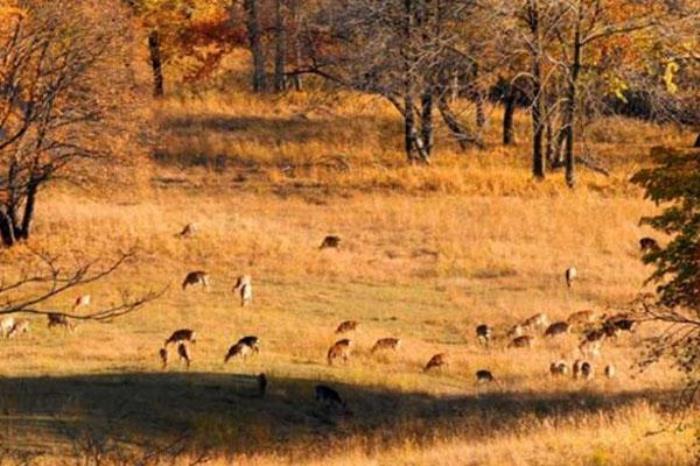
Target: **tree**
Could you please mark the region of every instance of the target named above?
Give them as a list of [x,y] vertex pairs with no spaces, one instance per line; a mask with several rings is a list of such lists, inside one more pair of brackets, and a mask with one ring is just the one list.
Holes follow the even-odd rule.
[[655,304],[646,300],[642,301],[642,313],[645,318],[669,324],[664,332],[650,340],[648,359],[643,363],[650,364],[665,356],[671,356],[677,365],[688,377],[687,395],[691,401],[700,386],[700,150],[682,151],[658,148],[651,152],[655,167],[640,170],[631,180],[645,189],[645,197],[665,207],[659,215],[642,218],[642,223],[671,236],[671,241],[663,248],[646,253],[643,258],[645,263],[654,265],[656,269],[648,280],[657,284],[658,299]]
[[119,139],[132,120],[124,116],[137,101],[135,87],[126,64],[130,61],[121,29],[126,25],[118,20],[124,17],[117,6],[106,6],[100,2],[59,0],[50,2],[25,0],[20,3],[26,13],[0,25],[0,148],[0,238],[6,247],[30,236],[38,196],[42,188],[58,177],[70,177],[77,169],[86,169],[88,162],[106,161],[117,162],[109,151],[109,146],[125,149]]
[[244,0],[244,7],[246,14],[246,25],[249,44],[252,56],[253,72],[252,84],[254,92],[263,92],[267,89],[267,84],[265,68],[266,59],[262,42],[262,27],[260,21],[258,0]]

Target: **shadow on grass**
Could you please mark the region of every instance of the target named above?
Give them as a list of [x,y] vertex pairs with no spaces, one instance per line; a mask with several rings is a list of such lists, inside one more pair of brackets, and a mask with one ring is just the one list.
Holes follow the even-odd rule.
[[203,451],[219,454],[283,453],[306,446],[322,454],[326,439],[332,443],[360,436],[368,449],[383,448],[408,440],[421,444],[435,438],[467,436],[471,439],[494,435],[545,420],[556,422],[572,416],[613,411],[640,401],[658,402],[670,399],[672,394],[648,391],[607,394],[580,391],[547,393],[499,392],[439,397],[421,393],[398,393],[383,388],[331,383],[346,400],[353,414],[346,416],[317,404],[313,398],[314,380],[271,378],[265,398],[257,395],[257,379],[251,375],[208,373],[169,373],[165,372],[0,379],[0,444],[13,446],[19,451],[43,451],[61,449],[76,452],[76,446],[87,445],[93,448],[109,441],[156,450],[156,445],[171,445],[174,440],[189,454]]

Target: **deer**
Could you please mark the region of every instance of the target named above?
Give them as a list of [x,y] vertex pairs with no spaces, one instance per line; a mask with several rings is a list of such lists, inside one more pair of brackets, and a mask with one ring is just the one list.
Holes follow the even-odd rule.
[[570,325],[566,322],[560,321],[554,323],[547,327],[545,331],[545,336],[550,337],[554,337],[558,335],[567,334],[570,329]]
[[580,366],[580,372],[582,377],[586,380],[590,380],[594,378],[594,368],[591,363],[587,361],[583,361]]
[[356,330],[357,326],[358,326],[358,322],[353,320],[349,320],[347,321],[341,322],[336,329],[335,333],[338,334],[345,333]]
[[242,275],[237,278],[232,291],[238,294],[240,299],[241,306],[243,307],[252,303],[253,296],[252,283],[252,277],[249,275]]
[[239,342],[230,347],[224,359],[224,363],[227,363],[231,358],[241,357],[245,360],[249,355],[253,353],[253,348],[247,344]]
[[541,329],[546,328],[549,324],[549,319],[546,314],[542,313],[538,313],[530,317],[521,323],[521,327],[524,329],[540,328]]
[[87,294],[83,295],[81,295],[77,297],[73,305],[72,310],[75,310],[82,307],[86,307],[90,305],[91,303],[91,295]]
[[335,235],[327,235],[323,240],[319,248],[320,249],[322,250],[328,248],[338,249],[339,245],[341,241],[340,237],[339,237]]
[[507,333],[507,337],[512,338],[516,338],[522,336],[524,333],[524,329],[522,325],[520,324],[516,324],[510,328]]
[[480,324],[475,328],[477,338],[480,343],[484,346],[488,347],[490,341],[492,336],[492,328],[485,324]]
[[572,375],[574,379],[578,379],[581,374],[581,367],[584,361],[578,359],[573,363],[572,368]]
[[328,349],[327,358],[328,365],[333,365],[333,361],[340,358],[346,363],[351,353],[351,348],[352,342],[348,339],[343,339],[338,341]]
[[8,337],[12,330],[15,325],[15,321],[14,317],[8,316],[0,319],[0,335],[3,337]]
[[491,372],[489,370],[481,369],[476,372],[476,376],[477,380],[478,383],[491,382],[493,382],[495,379]]
[[610,379],[614,378],[616,374],[616,370],[614,366],[612,364],[608,364],[604,369],[604,374],[606,378]]
[[337,391],[326,385],[316,385],[314,389],[314,396],[316,401],[332,408],[340,408],[344,414],[349,415],[353,414],[349,410],[346,402],[342,399]]
[[196,343],[196,332],[191,329],[180,329],[173,332],[169,338],[165,340],[164,347],[171,343],[187,342]]
[[572,326],[577,325],[584,325],[592,323],[595,321],[596,313],[592,310],[583,310],[581,311],[575,312],[568,316],[566,322]]
[[384,338],[378,339],[371,349],[371,353],[373,354],[377,351],[382,350],[395,350],[399,349],[401,341],[400,339],[391,337]]
[[192,223],[188,224],[186,224],[183,228],[176,236],[182,238],[190,238],[196,234],[197,230],[196,225]]
[[55,312],[47,313],[48,324],[48,328],[52,328],[56,326],[62,326],[69,331],[73,331],[74,326],[68,317],[64,314]]
[[197,271],[193,271],[188,273],[185,278],[182,284],[182,290],[184,291],[189,286],[201,284],[204,289],[208,291],[209,285],[209,278],[208,274],[204,271],[199,270]]
[[30,328],[30,321],[27,319],[17,319],[11,329],[7,335],[7,338],[13,338],[29,332]]
[[259,346],[258,348],[259,338],[256,336],[244,336],[238,340],[237,344],[242,344],[248,346],[251,350],[251,351],[255,353],[259,353]]
[[191,358],[188,346],[183,342],[182,342],[178,344],[177,351],[179,356],[181,360],[185,361],[187,369],[189,369],[191,364]]
[[550,363],[550,374],[553,376],[562,376],[568,374],[569,370],[568,365],[563,361],[558,361]]
[[447,356],[446,352],[433,355],[428,362],[422,372],[427,372],[432,369],[442,367],[448,365]]
[[564,275],[565,275],[565,279],[566,283],[569,288],[573,286],[573,282],[577,277],[578,273],[575,267],[571,266],[572,267],[567,268]]
[[534,340],[533,336],[526,335],[514,338],[509,344],[508,347],[511,348],[531,348]]

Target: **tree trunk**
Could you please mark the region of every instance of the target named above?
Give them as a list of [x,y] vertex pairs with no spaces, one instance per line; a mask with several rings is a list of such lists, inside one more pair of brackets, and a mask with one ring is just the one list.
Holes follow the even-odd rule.
[[421,110],[421,128],[422,140],[426,154],[430,157],[434,143],[433,126],[433,97],[432,88],[427,88],[423,95],[421,102],[422,107]]
[[22,218],[22,226],[17,230],[16,239],[28,239],[30,234],[31,227],[33,220],[36,200],[36,196],[38,191],[38,185],[35,181],[31,181],[27,187],[26,198],[24,209],[24,214]]
[[542,83],[541,60],[541,34],[539,20],[539,6],[535,0],[529,0],[529,14],[530,28],[533,38],[533,43],[531,51],[532,57],[533,102],[531,111],[533,131],[533,159],[532,163],[533,175],[537,178],[542,180],[545,176],[545,165],[543,149],[543,142],[544,124],[543,117],[545,113],[544,108]]
[[572,189],[575,185],[575,167],[574,144],[574,124],[576,108],[577,88],[577,81],[580,70],[582,48],[580,26],[582,19],[582,7],[579,2],[577,22],[574,33],[574,42],[572,62],[566,96],[566,102],[564,115],[565,141],[565,176],[567,185]]
[[159,34],[157,30],[153,30],[149,33],[148,42],[153,79],[153,96],[158,99],[164,95],[164,81],[162,69],[162,59]]
[[11,222],[9,216],[7,215],[5,206],[0,206],[0,237],[2,240],[2,242],[5,246],[10,247],[14,245],[16,241],[14,227]]
[[264,51],[262,45],[261,27],[260,26],[258,10],[258,4],[257,0],[244,0],[244,8],[246,12],[246,25],[249,44],[252,56],[253,66],[252,88],[254,92],[264,92],[266,88],[265,61]]
[[504,102],[503,131],[503,145],[515,145],[514,130],[514,116],[516,108],[516,94],[513,86],[510,86]]
[[[294,24],[294,33],[293,42],[294,52],[293,50],[294,65],[297,70],[301,67],[302,59],[302,47],[300,35],[299,33],[301,25],[300,26],[299,0],[291,0],[291,4],[292,16]],[[303,84],[302,77],[299,73],[293,75],[292,81],[295,91],[303,91]]]
[[274,83],[275,92],[283,92],[286,88],[285,70],[286,60],[286,27],[284,19],[282,0],[275,0],[275,60]]
[[700,148],[700,134],[698,134],[697,138],[694,145],[695,148]]

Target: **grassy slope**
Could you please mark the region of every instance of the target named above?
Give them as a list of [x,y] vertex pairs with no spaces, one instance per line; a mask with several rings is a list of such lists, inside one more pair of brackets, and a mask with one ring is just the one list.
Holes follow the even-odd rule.
[[[311,94],[263,101],[241,94],[228,98],[211,94],[197,100],[170,100],[156,111],[164,129],[158,164],[141,169],[140,177],[152,181],[134,192],[105,197],[62,187],[43,194],[33,245],[70,254],[96,255],[138,242],[142,255],[130,270],[88,290],[97,304],[112,301],[124,285],[142,288],[173,284],[165,299],[112,325],[84,324],[74,334],[50,333],[39,320],[28,338],[0,342],[0,442],[22,452],[44,451],[43,461],[51,463],[55,457],[109,449],[105,437],[164,445],[185,433],[187,451],[206,451],[224,463],[235,453],[245,453],[239,460],[256,464],[310,461],[348,463],[597,464],[664,464],[689,462],[690,432],[644,437],[645,432],[669,425],[659,405],[680,379],[661,365],[639,376],[631,367],[641,339],[651,328],[607,346],[597,367],[613,362],[621,373],[616,381],[551,381],[546,372],[551,359],[575,357],[576,336],[552,342],[540,341],[532,350],[481,349],[473,338],[473,326],[486,321],[501,329],[538,311],[557,319],[586,308],[609,312],[632,298],[649,272],[639,261],[637,239],[648,232],[636,226],[640,216],[653,210],[625,181],[654,143],[678,144],[689,136],[654,127],[616,122],[591,129],[597,153],[608,157],[614,173],[609,179],[583,172],[581,187],[571,194],[561,187],[560,175],[543,183],[532,183],[527,172],[526,142],[507,150],[496,147],[484,154],[456,154],[448,143],[438,148],[435,165],[425,169],[401,166],[399,124],[388,108],[371,99],[343,96],[331,104]],[[162,374],[156,352],[172,329],[190,326],[200,333],[189,374],[177,364]],[[323,361],[337,323],[350,318],[359,320],[356,355],[346,367],[329,368]],[[346,419],[325,412],[313,403],[310,389],[320,380],[335,385],[347,399],[355,415]],[[227,346],[246,333],[262,337],[262,354],[247,362],[222,363]],[[241,310],[230,292],[235,275],[245,272],[254,275],[255,305]],[[179,290],[179,283],[187,270],[208,269],[214,280],[211,292]],[[399,335],[405,344],[398,354],[371,358],[366,352],[375,338]],[[450,353],[450,367],[426,376],[419,369],[439,350]],[[270,396],[264,400],[255,398],[253,376],[262,370],[271,377]],[[341,234],[342,250],[318,252],[318,243],[326,233]],[[472,375],[479,368],[491,368],[499,384],[479,388]],[[575,263],[581,278],[571,291],[563,285],[562,271]],[[187,222],[198,223],[200,234],[183,241],[173,235]],[[14,253],[3,253],[3,270],[15,270]],[[488,138],[497,141],[495,118]],[[517,122],[524,138],[527,119]],[[69,297],[54,305],[68,307]]]

